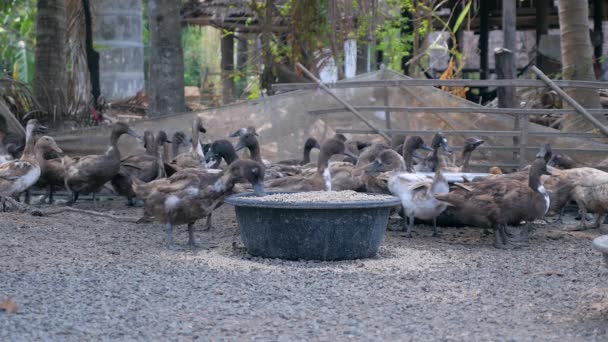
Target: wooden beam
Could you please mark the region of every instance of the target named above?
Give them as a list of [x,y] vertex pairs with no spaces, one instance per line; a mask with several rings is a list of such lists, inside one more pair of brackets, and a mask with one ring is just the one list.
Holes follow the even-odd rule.
[[376,133],[380,135],[388,141],[390,142],[391,138],[385,133],[376,127],[375,127],[373,123],[366,118],[353,107],[349,103],[342,99],[331,90],[313,74],[300,63],[298,61],[297,65],[302,71],[329,95],[337,101],[343,105]]
[[516,22],[517,24],[516,1],[518,0],[502,0],[502,19],[503,41],[503,47],[515,53],[517,52],[517,29]]
[[222,100],[225,105],[233,101],[235,93],[235,87],[233,78],[234,64],[234,33],[224,33],[224,35],[221,39],[221,58],[222,80]]
[[481,1],[479,11],[480,25],[479,32],[479,44],[478,44],[480,52],[480,78],[483,80],[487,79],[489,75],[489,62],[488,57],[489,35],[489,5],[488,1]]
[[[467,135],[511,137],[520,135],[520,131],[502,131],[480,130],[458,130],[444,131],[440,131],[445,135],[449,136],[454,135]],[[550,132],[530,131],[527,136],[544,137],[558,137],[581,138],[604,138],[604,136],[600,134],[581,132]],[[412,135],[434,135],[438,130],[410,130],[392,129],[390,130],[381,130],[382,132]],[[335,133],[367,134],[377,134],[376,130],[356,129],[344,129],[338,128]]]
[[[354,108],[360,111],[374,112],[377,111],[386,111],[406,113],[424,113],[428,112],[432,113],[451,114],[455,113],[472,114],[482,113],[489,114],[506,114],[526,116],[539,115],[564,115],[576,112],[576,109],[522,109],[479,107],[407,107],[385,106],[358,106]],[[312,115],[321,115],[348,112],[348,108],[343,107],[332,108],[308,111]],[[595,114],[608,114],[608,109],[587,109],[588,112]]]
[[582,115],[594,126],[601,132],[606,136],[608,136],[608,127],[605,126],[596,118],[577,102],[558,86],[550,79],[540,70],[536,66],[532,66],[533,72],[544,82],[555,91],[571,106],[578,112]]
[[[517,79],[516,71],[514,67],[515,63],[515,54],[510,50],[506,48],[499,48],[495,50],[495,61],[497,78],[505,80],[513,79]],[[519,108],[516,91],[515,87],[501,87],[497,89],[498,103],[498,107],[503,108]],[[513,128],[514,130],[521,129],[522,121],[528,120],[527,116],[521,119],[519,115],[514,118]],[[524,143],[519,139],[522,137],[513,137],[513,142],[514,146],[520,146]],[[517,159],[517,153],[514,153],[514,158]],[[520,153],[520,163],[523,156]]]
[[549,0],[536,0],[535,6],[536,8],[536,42],[537,52],[536,61],[536,65],[542,70],[547,62],[546,58],[538,52],[542,35],[548,34],[549,25],[548,20],[549,4]]
[[[442,80],[435,79],[403,79],[399,80],[358,81],[344,81],[326,85],[329,88],[350,88],[373,87],[389,87],[412,86],[438,86],[459,87],[463,86],[474,87],[497,87],[504,86],[527,87],[547,87],[546,83],[540,80],[528,79],[502,80],[492,79],[485,80],[457,79]],[[607,82],[566,80],[554,81],[557,86],[564,88],[576,88],[603,89],[607,87]],[[303,89],[316,89],[317,85],[313,83],[285,83],[283,84],[273,84],[273,89],[283,91],[287,91]]]

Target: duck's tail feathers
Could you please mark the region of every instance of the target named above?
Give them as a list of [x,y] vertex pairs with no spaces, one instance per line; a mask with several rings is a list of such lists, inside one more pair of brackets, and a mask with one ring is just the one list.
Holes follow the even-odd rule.
[[449,201],[449,194],[443,193],[433,193],[432,196],[436,199],[440,201],[449,207],[452,206],[452,207],[455,206],[454,204]]

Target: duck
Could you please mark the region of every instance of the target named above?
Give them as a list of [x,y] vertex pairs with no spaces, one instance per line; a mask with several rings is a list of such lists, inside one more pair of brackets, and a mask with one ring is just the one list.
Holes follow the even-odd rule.
[[84,156],[75,161],[64,161],[65,173],[65,186],[72,194],[71,198],[67,205],[73,205],[77,200],[80,193],[93,193],[93,200],[95,200],[95,195],[104,185],[115,177],[120,170],[121,160],[121,155],[117,145],[119,139],[124,133],[140,139],[139,135],[124,122],[117,122],[113,124],[110,139],[110,145],[103,155],[92,155]]
[[166,134],[159,134],[157,139],[151,131],[147,130],[144,133],[144,143],[145,153],[141,153],[128,156],[122,159],[120,163],[120,168],[118,174],[111,179],[111,184],[116,193],[127,198],[127,206],[135,206],[134,200],[136,196],[132,188],[132,179],[136,178],[144,182],[149,182],[165,175],[165,172],[162,161],[162,157],[158,149],[158,145],[164,145],[167,138]]
[[392,171],[399,170],[405,171],[405,163],[403,157],[396,150],[391,149],[382,152],[377,158],[378,162],[372,168],[371,164],[367,165],[365,171],[365,191],[369,193],[374,193],[391,194],[388,188],[388,180]]
[[[579,225],[567,228],[567,230],[585,230],[595,228],[599,228],[608,210],[608,173],[594,168],[585,167],[570,169],[551,169],[551,175],[544,182],[547,190],[551,196],[551,206],[549,214],[559,213],[558,221],[560,220],[565,206],[572,200],[576,203],[581,213],[581,220]],[[589,226],[587,222],[587,212],[595,213],[596,217],[595,223]]]
[[274,179],[297,174],[301,172],[300,168],[296,166],[273,164],[266,160],[262,159],[259,144],[256,133],[248,132],[239,136],[239,140],[235,147],[235,151],[239,151],[245,148],[249,150],[250,159],[258,162],[265,166],[265,175],[266,179]]
[[445,153],[451,154],[452,152],[449,147],[448,142],[441,132],[437,132],[434,136],[431,144],[432,152],[416,167],[416,171],[421,172],[434,172],[441,162],[439,154],[440,149]]
[[164,165],[164,172],[167,177],[172,175],[180,169],[176,164],[172,163],[173,159],[180,154],[180,146],[186,146],[187,139],[186,134],[180,131],[176,131],[173,135],[171,140],[167,140],[163,145],[162,154],[162,158]]
[[[193,247],[197,246],[194,234],[194,224],[198,219],[209,216],[216,207],[223,202],[225,196],[229,195],[236,183],[249,182],[253,187],[255,195],[264,196],[264,167],[260,163],[250,160],[239,160],[232,163],[211,186],[195,182],[182,189],[174,191],[156,191],[150,194],[145,200],[145,211],[151,215],[156,221],[166,225],[167,243],[170,249],[174,249],[173,232],[174,226],[187,224],[188,229],[188,246]],[[136,189],[140,182],[136,180]]]
[[570,157],[568,155],[561,153],[556,153],[553,157],[551,161],[550,160],[549,165],[555,167],[559,169],[573,169],[579,167],[583,167],[583,165],[580,165]]
[[298,166],[302,166],[307,164],[311,162],[310,155],[312,149],[320,149],[320,145],[318,141],[313,137],[309,137],[305,142],[303,152],[303,159],[296,159],[282,160],[277,162],[276,164],[285,165]]
[[472,152],[478,147],[484,143],[484,140],[479,139],[475,137],[466,138],[465,141],[461,156],[460,166],[454,165],[447,165],[442,167],[444,172],[469,172],[470,170],[469,164]]
[[329,160],[334,155],[344,155],[349,156],[350,152],[346,151],[344,142],[339,139],[331,138],[322,143],[317,162],[317,166],[314,174],[308,176],[303,174],[284,177],[270,180],[266,182],[266,187],[275,191],[292,192],[315,191],[332,191],[332,181],[329,166]]
[[192,128],[192,138],[190,151],[183,153],[174,156],[173,164],[178,168],[205,168],[204,155],[200,141],[200,133],[206,133],[206,130],[202,122],[202,117],[197,116],[193,121]]
[[362,151],[359,155],[359,157],[355,164],[358,166],[365,166],[371,163],[376,160],[379,154],[388,149],[390,149],[390,147],[384,143],[373,143],[367,148]]
[[403,134],[394,134],[396,135],[392,136],[391,143],[391,149],[392,149],[401,154],[403,149],[403,145],[405,142],[407,138],[407,136]]
[[[372,145],[372,143],[368,141],[361,140],[355,139],[350,139],[345,142],[346,149],[352,153],[354,155],[358,156],[366,149]],[[344,156],[343,161],[352,164],[356,164],[358,159],[358,158],[349,157],[345,157]]]
[[[40,165],[38,161],[44,158],[44,154],[49,152],[62,153],[64,152],[58,147],[53,138],[46,136],[41,136],[36,142],[33,148],[26,149],[19,160],[8,161],[0,165],[0,196],[15,196],[27,190],[37,182],[41,173]],[[33,131],[37,122],[32,123],[31,119],[26,128],[26,145],[31,145]],[[7,209],[3,198],[2,203],[3,210]]]
[[[384,163],[387,160],[393,161],[396,157],[397,165],[389,165],[394,170],[390,172],[388,180],[388,188],[390,193],[400,198],[405,216],[404,224],[405,236],[411,238],[413,225],[415,219],[428,220],[433,220],[433,236],[439,236],[436,219],[445,210],[447,205],[434,198],[434,194],[441,194],[449,192],[449,186],[447,180],[442,176],[440,164],[436,167],[433,179],[417,174],[407,172],[406,162],[402,157],[397,158],[396,153],[392,150],[388,150],[381,154],[382,158],[378,158],[369,167],[370,172],[381,172],[386,170]],[[409,144],[408,153],[415,147],[420,147],[420,145],[411,146],[417,140],[407,141],[405,145]]]
[[239,159],[235,149],[231,142],[225,139],[218,139],[211,143],[205,156],[206,165],[208,169],[218,169],[223,159],[227,166]]
[[550,206],[550,197],[543,185],[541,177],[550,174],[544,159],[539,158],[532,163],[526,180],[522,181],[517,179],[502,178],[464,184],[456,183],[454,188],[448,193],[434,195],[435,198],[449,206],[453,213],[459,221],[471,226],[494,229],[495,237],[494,247],[502,249],[517,247],[509,237],[506,229],[508,225],[517,224],[522,221],[529,223],[537,219],[543,218]]

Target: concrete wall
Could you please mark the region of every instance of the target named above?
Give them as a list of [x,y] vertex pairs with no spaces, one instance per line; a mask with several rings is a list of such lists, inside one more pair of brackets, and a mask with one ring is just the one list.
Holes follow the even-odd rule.
[[94,40],[96,48],[100,54],[100,76],[101,94],[109,100],[128,97],[133,95],[138,91],[144,89],[144,50],[142,32],[142,19],[143,13],[142,0],[96,0],[94,6]]

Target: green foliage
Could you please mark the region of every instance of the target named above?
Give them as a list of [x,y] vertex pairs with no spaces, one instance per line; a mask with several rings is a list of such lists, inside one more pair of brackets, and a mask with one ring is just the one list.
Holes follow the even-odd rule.
[[16,76],[20,81],[30,84],[33,78],[34,63],[35,29],[36,0],[9,0],[0,2],[0,67],[3,74],[10,74]]
[[202,63],[201,58],[203,48],[201,40],[203,34],[201,29],[199,27],[187,26],[182,31],[182,42],[184,58],[184,82],[186,86],[198,86],[201,78]]

